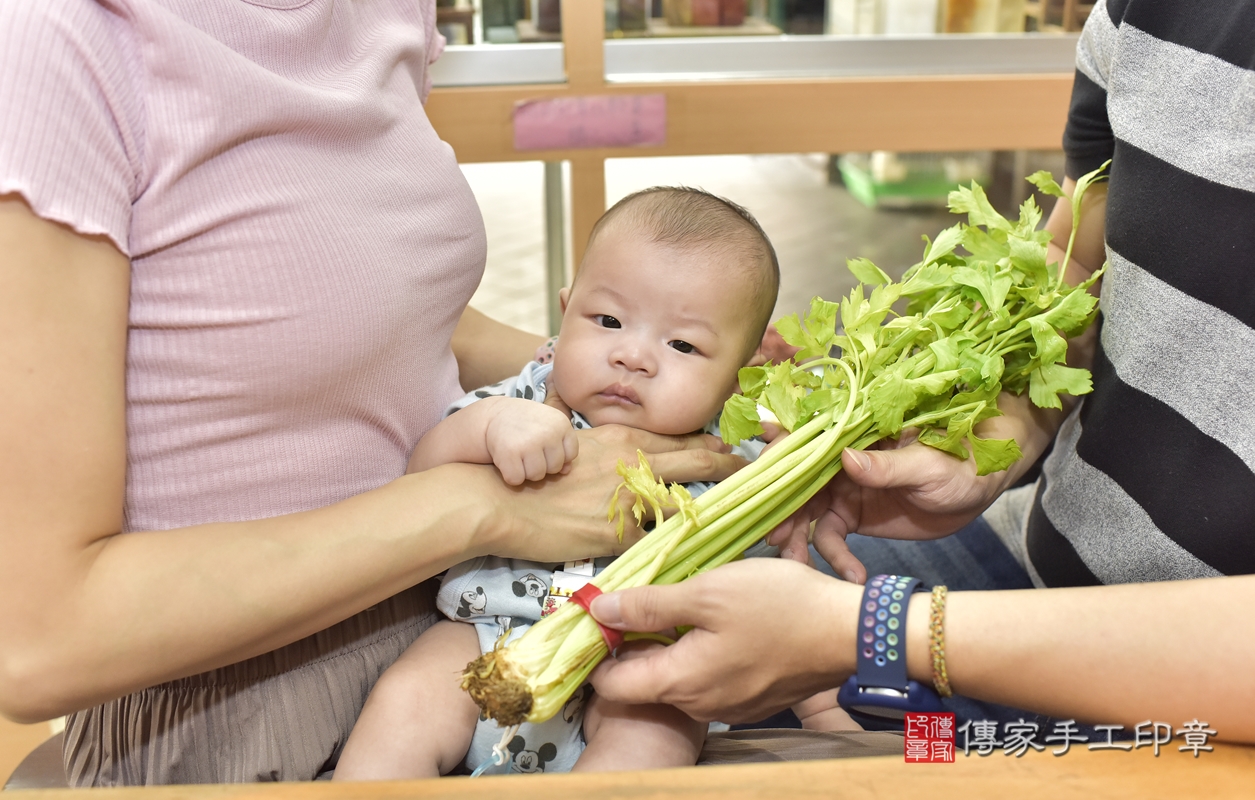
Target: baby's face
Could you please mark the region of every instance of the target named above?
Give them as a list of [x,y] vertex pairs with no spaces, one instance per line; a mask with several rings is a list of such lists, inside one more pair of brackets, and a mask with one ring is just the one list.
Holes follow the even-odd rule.
[[725,254],[686,251],[648,241],[645,237],[613,225],[599,233],[585,259],[574,288],[562,295],[565,308],[550,381],[563,400],[595,425],[618,423],[662,434],[685,434],[699,429],[711,420],[735,388],[737,371],[746,361],[747,338],[755,317],[750,279],[742,266],[727,268]]

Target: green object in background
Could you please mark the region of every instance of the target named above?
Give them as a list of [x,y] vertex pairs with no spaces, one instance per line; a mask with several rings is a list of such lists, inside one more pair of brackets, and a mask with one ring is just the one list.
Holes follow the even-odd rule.
[[513,28],[515,22],[525,16],[524,6],[525,0],[482,0],[482,19],[485,30],[498,27],[508,27]]
[[843,182],[852,196],[870,208],[944,207],[950,190],[974,180],[983,184],[988,181],[992,156],[987,152],[935,154],[902,154],[885,151],[870,153],[850,153],[838,157],[837,164]]

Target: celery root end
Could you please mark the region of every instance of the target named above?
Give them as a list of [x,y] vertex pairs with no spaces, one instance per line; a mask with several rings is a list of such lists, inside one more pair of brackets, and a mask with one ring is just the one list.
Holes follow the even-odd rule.
[[526,720],[533,707],[533,696],[522,672],[510,662],[506,650],[497,649],[486,653],[469,663],[462,676],[462,687],[485,714],[503,726],[520,724]]

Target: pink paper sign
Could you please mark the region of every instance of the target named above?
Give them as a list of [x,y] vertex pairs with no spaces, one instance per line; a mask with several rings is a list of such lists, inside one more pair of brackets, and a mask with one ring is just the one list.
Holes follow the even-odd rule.
[[517,151],[663,145],[666,138],[666,97],[662,94],[643,95],[604,95],[524,101],[517,103],[513,113],[514,145]]

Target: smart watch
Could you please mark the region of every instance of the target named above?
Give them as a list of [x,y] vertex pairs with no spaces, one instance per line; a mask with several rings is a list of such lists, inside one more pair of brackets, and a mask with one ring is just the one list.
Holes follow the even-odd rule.
[[906,655],[906,621],[908,605],[912,594],[923,589],[920,579],[894,575],[877,575],[866,583],[861,603],[857,638],[857,671],[838,691],[838,704],[867,730],[900,730],[906,712],[938,712],[943,710],[940,698],[931,687],[908,679]]

